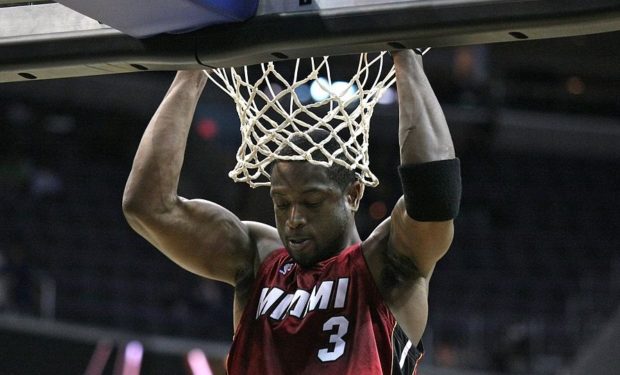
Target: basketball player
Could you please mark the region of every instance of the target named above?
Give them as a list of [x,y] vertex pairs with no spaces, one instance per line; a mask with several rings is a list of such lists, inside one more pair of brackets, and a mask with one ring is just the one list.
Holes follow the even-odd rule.
[[399,169],[404,193],[389,217],[366,239],[361,240],[353,218],[363,193],[363,185],[341,167],[328,168],[304,162],[276,161],[271,167],[271,195],[274,205],[276,228],[260,223],[243,221],[221,206],[205,200],[188,200],[177,195],[177,187],[188,133],[196,105],[206,80],[202,71],[179,71],[143,136],[124,192],[123,209],[129,223],[134,229],[177,264],[195,274],[231,284],[235,287],[234,309],[235,333],[227,364],[229,374],[311,374],[315,375],[412,374],[421,351],[419,344],[427,321],[429,281],[436,263],[447,252],[453,237],[453,219],[457,213],[460,199],[460,170],[444,115],[423,70],[421,56],[409,51],[394,52],[400,110],[399,138],[401,162]]

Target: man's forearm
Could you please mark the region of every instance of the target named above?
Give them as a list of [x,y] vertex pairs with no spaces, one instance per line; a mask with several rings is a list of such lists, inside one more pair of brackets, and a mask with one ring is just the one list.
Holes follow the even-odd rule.
[[454,148],[448,127],[441,107],[423,70],[422,57],[409,50],[393,52],[393,57],[396,71],[399,105],[399,141],[401,161],[401,165],[416,164],[438,160],[451,159],[455,157]]
[[183,161],[187,138],[197,103],[207,79],[202,71],[184,71],[178,73],[166,95],[147,127],[138,148],[126,186],[123,200],[126,211],[147,209],[157,211],[166,210],[175,200],[181,168]]

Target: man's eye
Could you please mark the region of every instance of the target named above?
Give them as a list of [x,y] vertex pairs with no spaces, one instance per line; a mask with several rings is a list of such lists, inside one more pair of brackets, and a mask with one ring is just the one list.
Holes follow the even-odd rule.
[[289,203],[287,202],[274,202],[275,207],[279,209],[283,209],[288,207],[289,205]]
[[304,204],[309,207],[317,207],[321,205],[323,201],[322,200],[319,200],[315,201],[308,201]]

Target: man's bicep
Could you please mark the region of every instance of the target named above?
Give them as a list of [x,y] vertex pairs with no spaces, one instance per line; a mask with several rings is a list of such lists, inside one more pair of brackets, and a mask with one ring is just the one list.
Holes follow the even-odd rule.
[[415,220],[408,215],[406,211],[404,199],[401,197],[392,211],[390,223],[390,233],[389,242],[391,247],[400,254],[409,258],[414,262],[420,273],[424,276],[430,275],[437,261],[444,256],[452,242],[454,231],[453,220],[442,221],[438,222],[423,222]]
[[392,229],[394,218],[389,218],[380,224],[369,238],[362,246],[369,269],[384,299],[401,327],[412,342],[418,342],[423,334],[426,325],[428,310],[428,282],[433,271],[433,266],[423,272],[418,264],[425,263],[419,258],[415,261],[408,248],[401,246],[397,247],[398,243],[391,238],[392,235],[400,235],[399,230]]
[[157,213],[151,213],[147,215],[126,215],[130,224],[135,230],[169,258],[183,268],[196,274],[235,285],[238,276],[244,267],[251,267],[255,253],[254,245],[247,226],[232,213],[226,209],[212,202],[201,200],[187,200],[179,197],[177,201],[169,211]]

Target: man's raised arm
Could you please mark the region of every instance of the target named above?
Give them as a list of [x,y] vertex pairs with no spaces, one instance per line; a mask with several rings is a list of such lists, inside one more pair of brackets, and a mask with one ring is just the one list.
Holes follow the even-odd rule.
[[451,243],[453,236],[453,219],[458,210],[460,198],[460,175],[459,162],[455,155],[452,139],[441,107],[423,70],[422,57],[410,50],[392,53],[396,70],[399,105],[399,139],[401,166],[399,170],[403,184],[403,195],[391,214],[390,243],[393,249],[412,260],[422,276],[429,277],[437,261],[445,254]]
[[255,250],[249,227],[230,212],[217,204],[203,200],[187,200],[177,195],[177,188],[185,151],[187,139],[196,106],[207,80],[206,75],[200,71],[179,71],[171,86],[145,131],[136,154],[123,196],[123,211],[131,227],[172,260],[189,271],[207,277],[235,284],[242,270],[253,266]]

